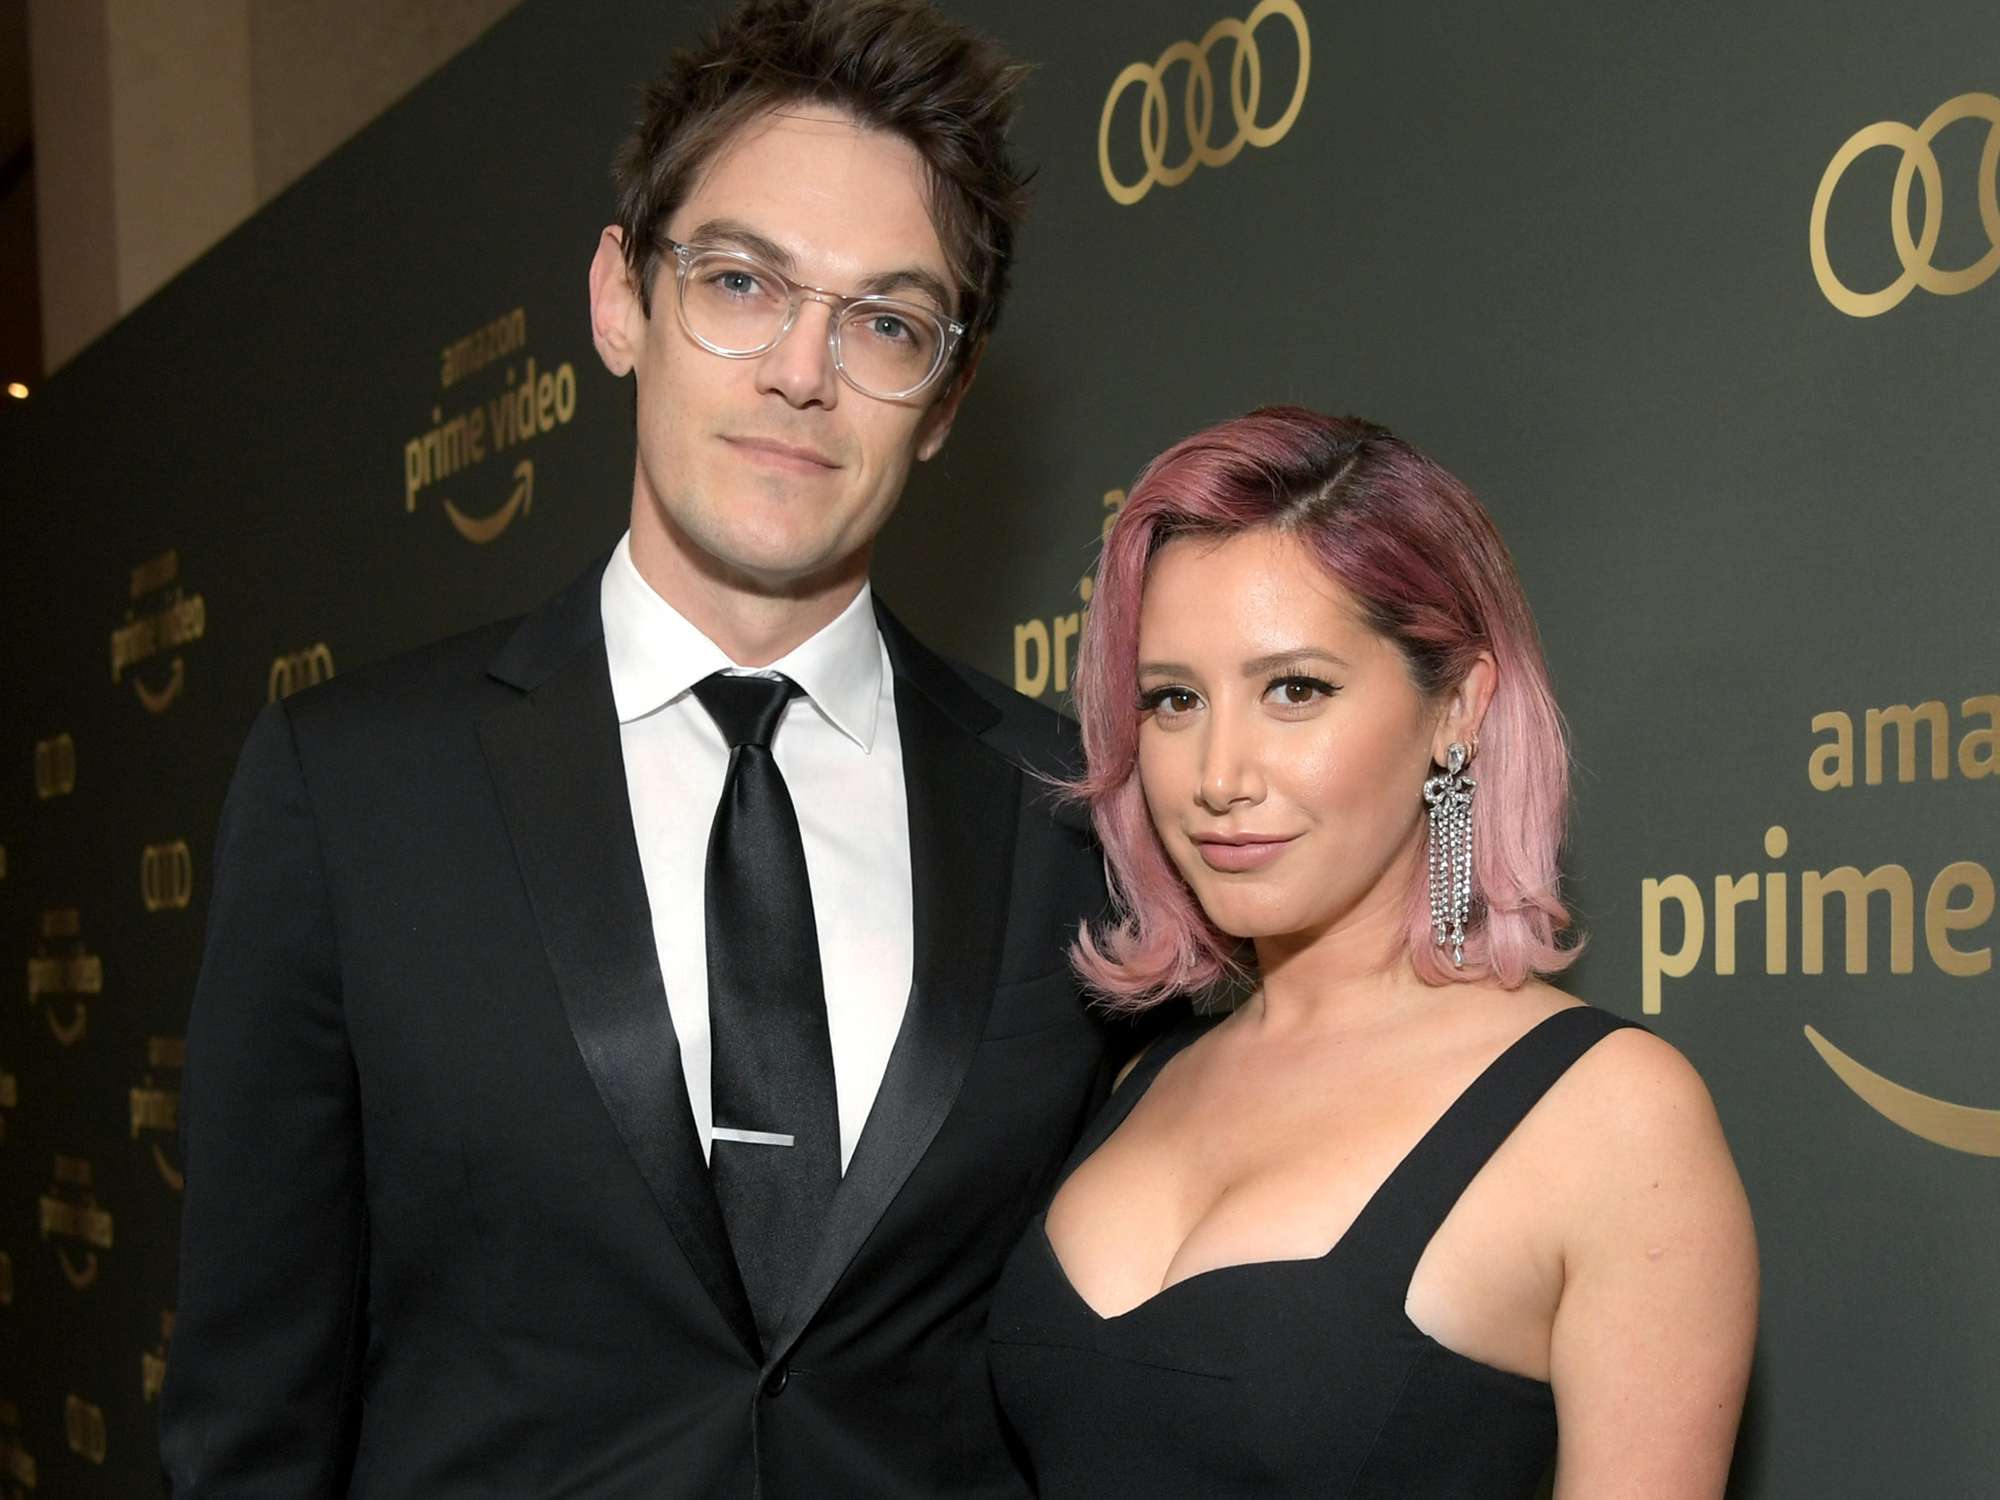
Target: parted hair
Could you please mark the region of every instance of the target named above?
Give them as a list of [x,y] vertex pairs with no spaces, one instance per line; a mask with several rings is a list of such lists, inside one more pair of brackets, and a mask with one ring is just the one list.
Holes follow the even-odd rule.
[[775,107],[808,102],[840,109],[866,127],[892,132],[909,141],[926,164],[930,213],[957,284],[957,320],[968,327],[960,351],[975,350],[992,329],[1004,297],[1016,233],[1026,213],[1028,178],[1012,157],[1007,140],[1014,97],[1028,69],[1009,61],[995,43],[938,13],[926,0],[742,0],[712,23],[691,47],[674,52],[662,73],[644,89],[640,120],[617,154],[613,173],[626,261],[649,312],[653,282],[663,259],[663,226],[734,131]]
[[[1571,921],[1560,894],[1559,858],[1569,807],[1569,753],[1536,628],[1510,555],[1485,509],[1457,478],[1380,425],[1291,407],[1270,407],[1200,432],[1165,451],[1142,472],[1105,540],[1073,687],[1088,769],[1069,791],[1087,802],[1106,854],[1117,905],[1111,920],[1081,932],[1071,954],[1083,978],[1112,1007],[1132,1009],[1251,974],[1248,946],[1211,924],[1162,846],[1145,803],[1137,767],[1141,711],[1136,677],[1140,605],[1151,559],[1168,540],[1189,535],[1216,538],[1267,527],[1295,539],[1355,601],[1372,627],[1399,649],[1414,685],[1428,697],[1454,690],[1483,650],[1494,655],[1497,680],[1478,738],[1473,848],[1475,897],[1461,970],[1434,945],[1423,865],[1407,894],[1406,950],[1417,972],[1428,983],[1491,978],[1509,987],[1568,966],[1578,949],[1557,941]],[[1419,797],[1414,786],[1381,788],[1381,795]]]

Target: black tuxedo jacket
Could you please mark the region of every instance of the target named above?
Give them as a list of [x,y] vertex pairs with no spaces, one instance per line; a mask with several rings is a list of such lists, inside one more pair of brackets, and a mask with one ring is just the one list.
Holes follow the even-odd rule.
[[1079,820],[1057,813],[1033,770],[1057,770],[1071,753],[1067,724],[1050,711],[942,662],[885,614],[908,792],[914,907],[914,983],[900,1035],[798,1299],[773,1347],[761,1349],[690,1118],[632,827],[593,569],[542,611],[337,680],[265,710],[250,733],[222,818],[207,947],[189,1029],[183,1119],[186,1183],[180,1296],[162,1403],[163,1459],[173,1493],[187,1497],[820,1497],[1020,1496],[1029,1492],[995,1412],[983,1346],[988,1297],[1003,1262],[1105,1084],[1105,1034],[1084,1010],[1063,955],[1078,921],[1103,903],[1102,863]]

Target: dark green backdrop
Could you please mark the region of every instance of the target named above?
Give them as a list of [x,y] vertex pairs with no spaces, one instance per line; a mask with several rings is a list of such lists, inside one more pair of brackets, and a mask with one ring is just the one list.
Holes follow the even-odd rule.
[[[1130,204],[1113,198],[1099,155],[1128,198],[1147,173],[1143,76],[1171,47],[1249,13],[1241,0],[1093,6],[953,0],[1038,65],[1019,142],[1042,171],[1013,301],[947,454],[918,475],[881,557],[879,585],[910,622],[945,648],[1054,697],[1106,503],[1157,449],[1199,424],[1277,399],[1358,412],[1391,424],[1470,480],[1500,518],[1536,603],[1579,756],[1576,889],[1594,941],[1572,987],[1635,1016],[1655,974],[1655,1027],[1689,1054],[1712,1086],[1756,1208],[1765,1262],[1765,1322],[1734,1490],[1745,1497],[1991,1494],[2000,1468],[2000,1115],[1992,873],[2000,863],[1995,600],[2000,298],[2000,25],[1985,4],[1398,6],[1260,6],[1257,102],[1247,129],[1231,110],[1235,31],[1171,55],[1158,99],[1157,182]],[[0,580],[10,621],[0,658],[14,771],[0,781],[0,955],[22,998],[0,1006],[0,1495],[136,1496],[154,1484],[153,1388],[176,1276],[178,1047],[197,960],[214,820],[241,733],[267,695],[533,604],[616,538],[629,491],[629,396],[599,368],[587,340],[583,279],[633,88],[693,15],[636,0],[532,0],[0,421]],[[532,359],[538,386],[515,409],[550,428],[474,457],[453,419],[520,389]],[[1876,876],[1865,957],[1850,952],[1844,898],[1806,892],[1846,866]],[[1902,276],[1893,216],[1905,160],[1910,295],[1870,317],[1841,306]],[[1211,64],[1207,156],[1189,173],[1188,53]],[[1881,783],[1868,784],[1868,711],[1925,704],[1901,781],[1895,716],[1877,721]],[[445,386],[444,350],[499,321],[498,357]],[[1814,202],[1849,139],[1885,121],[1827,191],[1825,290],[1813,256]],[[1811,757],[1838,737],[1853,723],[1853,785],[1816,787]],[[1735,973],[1721,972],[1718,876],[1735,882]],[[518,495],[510,523],[479,543],[452,522],[487,519]],[[1808,972],[1807,934],[1822,909],[1823,973]]]

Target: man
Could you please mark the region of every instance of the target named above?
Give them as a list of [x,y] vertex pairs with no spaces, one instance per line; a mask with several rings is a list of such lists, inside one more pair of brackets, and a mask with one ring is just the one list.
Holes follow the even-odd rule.
[[1065,942],[1103,899],[1101,865],[1079,824],[1055,817],[1042,775],[1068,761],[1058,717],[933,656],[872,599],[868,556],[912,466],[942,447],[998,308],[1021,187],[1002,140],[1014,69],[917,0],[771,0],[743,5],[656,84],[619,168],[620,208],[590,267],[592,332],[610,370],[635,377],[637,442],[630,531],[610,558],[536,614],[346,677],[267,709],[251,733],[223,818],[208,946],[189,1031],[183,1279],[161,1417],[167,1476],[182,1496],[1013,1496],[1028,1493],[991,1400],[982,1338],[990,1287],[1102,1086],[1103,1045],[1066,968]]

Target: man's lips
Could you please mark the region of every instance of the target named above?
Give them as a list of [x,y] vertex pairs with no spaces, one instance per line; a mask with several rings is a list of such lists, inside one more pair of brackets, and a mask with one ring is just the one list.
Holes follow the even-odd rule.
[[1294,840],[1295,835],[1230,834],[1222,835],[1195,836],[1192,841],[1201,858],[1214,870],[1235,873],[1261,869],[1275,861]]
[[799,472],[822,472],[842,467],[836,460],[811,447],[771,438],[746,436],[725,436],[723,440],[739,453],[759,462]]

